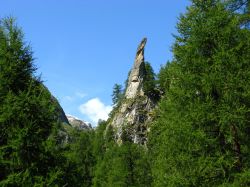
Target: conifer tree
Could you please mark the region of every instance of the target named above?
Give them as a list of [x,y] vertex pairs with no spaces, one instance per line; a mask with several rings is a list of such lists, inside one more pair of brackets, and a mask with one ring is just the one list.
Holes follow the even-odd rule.
[[[103,144],[100,148],[100,141],[96,142],[99,144],[99,149],[101,148],[102,152],[98,152],[97,162],[95,168],[95,174],[93,182],[93,186],[99,187],[120,186],[151,186],[151,174],[145,148],[140,145],[135,144],[131,141],[130,137],[125,137],[129,134],[124,134],[122,144],[118,145],[114,140],[111,126],[107,127],[105,131],[103,125],[97,130],[99,139],[102,134]],[[103,130],[104,130],[101,134],[101,128]]]
[[145,94],[151,97],[154,97],[156,83],[155,80],[155,74],[151,65],[149,62],[145,62],[145,73],[143,79],[143,90]]
[[122,86],[118,84],[115,84],[113,88],[112,98],[113,104],[113,105],[117,105],[121,100],[123,97],[123,93]]
[[0,21],[0,110],[0,186],[31,186],[35,184],[44,184],[53,181],[56,174],[55,167],[55,159],[52,155],[54,145],[58,127],[56,110],[50,93],[44,87],[38,79],[34,76],[35,68],[33,61],[32,52],[29,46],[25,44],[21,30],[17,27],[13,18],[7,18]]
[[160,70],[157,76],[158,80],[157,78],[157,85],[160,91],[163,95],[167,93],[169,88],[170,88],[171,84],[171,80],[175,79],[174,78],[174,72],[171,71],[176,71],[175,67],[174,66],[175,62],[168,62],[163,66],[161,66]]
[[179,33],[176,37],[176,41],[173,47],[174,57],[174,63],[171,68],[170,81],[170,86],[167,93],[160,103],[158,112],[159,117],[151,129],[149,148],[152,155],[152,169],[154,181],[154,186],[196,186],[241,185],[245,186],[249,185],[250,172],[249,168],[250,160],[249,153],[250,148],[249,139],[249,112],[250,106],[249,79],[250,66],[249,62],[250,48],[250,33],[248,29],[241,26],[240,16],[227,8],[223,1],[215,0],[193,0],[191,5],[188,9],[186,14],[181,15],[177,28]]
[[65,163],[61,163],[61,167],[63,171],[63,175],[64,183],[60,184],[63,185],[67,184],[71,186],[91,187],[92,182],[95,159],[94,157],[92,148],[93,140],[94,133],[91,131],[87,131],[77,130],[73,129],[69,134],[70,134],[70,139],[66,146],[62,152],[65,157],[64,159]]

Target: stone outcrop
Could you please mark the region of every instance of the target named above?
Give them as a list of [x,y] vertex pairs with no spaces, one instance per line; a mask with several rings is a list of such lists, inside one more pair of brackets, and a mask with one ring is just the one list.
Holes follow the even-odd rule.
[[143,95],[142,85],[143,79],[143,75],[145,70],[144,59],[144,48],[148,39],[144,38],[138,47],[135,59],[134,65],[129,76],[128,83],[125,95],[126,98],[133,98],[138,94]]
[[88,122],[86,122],[75,117],[71,115],[66,115],[67,118],[71,126],[79,130],[88,130],[92,129],[92,127],[90,123]]
[[111,119],[111,123],[110,124],[113,128],[115,132],[116,138],[118,143],[122,143],[122,138],[125,132],[127,137],[135,143],[141,144],[145,144],[147,140],[147,133],[148,129],[147,124],[151,120],[150,116],[150,112],[151,112],[155,105],[153,101],[143,93],[143,78],[145,74],[144,51],[147,39],[145,37],[139,45],[137,49],[136,55],[133,67],[131,70],[129,77],[125,94],[124,98],[121,102],[116,108],[114,113]]

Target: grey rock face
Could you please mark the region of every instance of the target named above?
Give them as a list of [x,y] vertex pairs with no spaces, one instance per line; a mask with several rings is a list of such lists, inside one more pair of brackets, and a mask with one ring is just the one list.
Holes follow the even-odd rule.
[[92,129],[92,127],[90,123],[86,122],[75,117],[70,115],[66,115],[67,118],[71,126],[77,129],[82,130],[87,130]]
[[144,59],[144,48],[148,39],[144,38],[138,47],[135,59],[134,66],[131,71],[129,78],[128,84],[125,95],[126,98],[134,98],[136,95],[137,94],[143,95],[142,85],[144,70],[145,70]]
[[143,86],[143,79],[145,71],[144,54],[144,48],[148,39],[144,38],[139,45],[137,49],[134,65],[129,76],[127,87],[125,94],[125,97],[118,108],[111,121],[111,125],[114,129],[116,133],[116,138],[118,143],[122,143],[122,137],[125,132],[127,137],[135,143],[141,144],[145,144],[147,140],[147,136],[146,135],[149,128],[147,126],[148,122],[151,120],[150,115],[150,111],[152,111],[155,105],[153,101],[148,97],[144,93],[142,88]]

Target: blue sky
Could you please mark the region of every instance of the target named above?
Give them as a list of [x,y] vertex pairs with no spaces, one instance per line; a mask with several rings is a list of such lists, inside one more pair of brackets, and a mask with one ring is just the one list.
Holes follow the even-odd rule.
[[172,34],[176,33],[176,25],[179,14],[185,12],[186,7],[190,2],[187,0],[180,0],[176,1],[168,0],[79,0],[6,0],[1,2],[0,13],[1,18],[12,15],[17,18],[17,23],[23,29],[25,36],[25,40],[31,45],[34,52],[35,62],[38,68],[38,74],[41,74],[45,84],[56,98],[58,99],[64,109],[66,114],[70,114],[84,120],[95,124],[99,118],[105,119],[108,113],[111,109],[112,101],[111,97],[113,85],[116,83],[123,84],[127,77],[128,72],[133,64],[137,46],[143,37],[147,37],[148,40],[145,51],[145,60],[150,62],[157,73],[160,67],[172,58],[171,47],[174,41]]

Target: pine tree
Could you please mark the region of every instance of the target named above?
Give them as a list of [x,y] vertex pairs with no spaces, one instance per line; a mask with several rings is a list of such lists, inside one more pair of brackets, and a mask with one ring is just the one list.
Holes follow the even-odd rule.
[[241,180],[243,185],[249,185],[249,167],[250,161],[249,148],[249,113],[250,105],[249,78],[250,67],[249,63],[250,47],[250,33],[248,29],[244,27],[242,29],[240,17],[236,13],[229,10],[223,2],[218,0],[193,0],[191,5],[188,9],[186,14],[180,16],[180,20],[177,26],[179,34],[173,47],[174,57],[174,64],[171,68],[170,81],[170,86],[167,93],[160,103],[158,112],[159,117],[152,127],[149,145],[150,152],[152,153],[152,169],[154,180],[154,186],[213,186],[235,184],[239,184]]
[[123,93],[122,86],[118,84],[115,84],[113,88],[112,98],[113,104],[114,105],[120,104],[118,103],[122,100],[123,96]]
[[54,145],[58,127],[57,119],[58,115],[50,93],[44,87],[40,81],[34,76],[35,68],[33,61],[32,52],[29,46],[24,43],[23,39],[23,35],[20,29],[16,26],[13,18],[7,18],[0,21],[0,31],[0,117],[0,186],[30,186],[36,184],[43,184],[47,181],[52,181],[56,173],[55,168],[56,159],[52,157],[53,148],[48,145]]
[[154,71],[150,63],[149,62],[145,62],[145,73],[143,79],[143,90],[145,94],[146,95],[153,98],[153,97],[157,97],[155,95],[156,93],[156,89],[155,91],[156,86],[155,75]]
[[160,70],[157,76],[158,80],[157,78],[157,84],[158,88],[160,91],[162,95],[163,95],[167,93],[171,85],[172,80],[174,80],[174,74],[176,70],[174,66],[175,66],[175,62],[168,62],[163,66],[161,66]]
[[93,174],[95,159],[93,153],[93,138],[94,134],[92,131],[88,131],[74,130],[73,128],[72,132],[69,133],[70,139],[65,148],[61,151],[65,157],[65,159],[64,157],[65,162],[60,164],[63,171],[63,175],[64,183],[58,184],[63,185],[67,184],[70,186],[77,186],[90,187],[92,183]]
[[[129,137],[125,137],[129,134],[124,134],[123,139],[123,143],[119,146],[114,140],[114,136],[113,131],[111,126],[105,126],[108,124],[102,124],[98,127],[96,137],[100,140],[96,141],[95,139],[95,145],[99,145],[96,147],[100,151],[95,151],[97,158],[97,162],[95,168],[95,174],[93,182],[93,186],[99,187],[120,186],[151,186],[151,175],[149,161],[147,158],[147,152],[143,146],[133,143]],[[102,144],[100,147],[100,142]]]
[[[33,62],[32,52],[30,46],[25,44],[23,40],[23,34],[21,30],[16,26],[14,18],[5,18],[0,21],[0,55],[1,59],[0,64],[1,69],[0,76],[1,83],[0,84],[0,97],[5,95],[9,90],[17,94],[20,90],[21,91],[29,86],[29,81],[34,72],[35,72],[36,68]],[[0,102],[3,99],[1,98]]]

